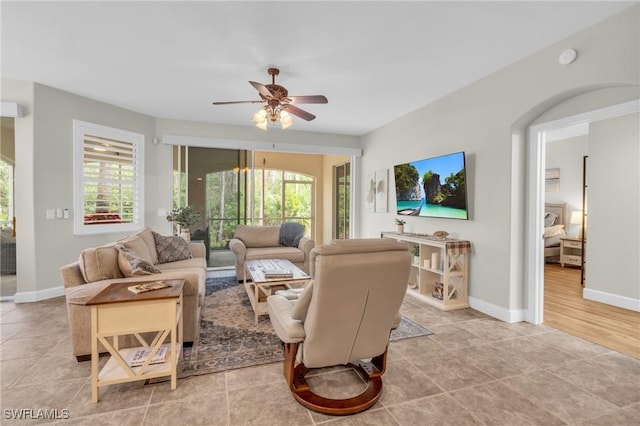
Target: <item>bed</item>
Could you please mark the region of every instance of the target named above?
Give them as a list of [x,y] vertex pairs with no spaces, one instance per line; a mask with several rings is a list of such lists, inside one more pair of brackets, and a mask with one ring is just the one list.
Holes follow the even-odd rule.
[[545,262],[559,262],[560,252],[560,239],[566,235],[568,215],[568,203],[545,203],[544,223],[544,252]]

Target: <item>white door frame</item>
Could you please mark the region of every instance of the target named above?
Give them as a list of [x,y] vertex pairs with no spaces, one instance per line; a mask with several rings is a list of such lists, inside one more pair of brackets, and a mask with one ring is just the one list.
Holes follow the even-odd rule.
[[640,112],[640,100],[631,101],[560,119],[530,126],[528,135],[529,143],[528,193],[527,206],[527,231],[525,243],[529,248],[526,260],[526,291],[528,303],[525,317],[526,321],[535,324],[541,324],[543,320],[544,274],[544,253],[543,234],[544,200],[545,146],[547,132],[573,126],[586,124],[632,113]]

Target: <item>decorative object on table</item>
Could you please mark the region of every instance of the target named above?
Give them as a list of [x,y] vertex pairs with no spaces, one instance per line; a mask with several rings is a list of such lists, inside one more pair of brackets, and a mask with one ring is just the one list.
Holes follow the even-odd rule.
[[128,290],[132,292],[137,294],[149,291],[161,289],[165,288],[170,287],[168,284],[162,281],[155,281],[153,282],[143,283],[136,285],[128,287]]
[[434,252],[431,256],[431,264],[433,269],[441,270],[442,269],[440,266],[440,253],[438,252]]
[[404,224],[406,223],[404,220],[400,219],[395,219],[395,222],[397,226],[397,232],[401,234],[404,233]]
[[411,251],[413,255],[413,264],[418,265],[419,265],[420,247],[418,244],[413,244],[411,247]]
[[444,231],[435,231],[433,234],[434,237],[439,238],[445,239],[449,234],[448,232]]
[[440,300],[444,299],[443,298],[443,283],[441,282],[435,281],[432,296]]
[[380,169],[375,172],[375,213],[387,213],[388,197],[388,169]]
[[167,217],[167,220],[173,222],[178,226],[178,233],[181,237],[187,241],[190,241],[190,234],[189,227],[197,222],[200,218],[200,212],[196,211],[190,206],[184,206],[182,207],[174,208]]

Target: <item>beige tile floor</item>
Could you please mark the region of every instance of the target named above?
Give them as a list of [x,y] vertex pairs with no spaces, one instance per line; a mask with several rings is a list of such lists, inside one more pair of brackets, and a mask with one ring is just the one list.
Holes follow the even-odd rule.
[[[405,315],[431,329],[435,335],[391,343],[382,399],[370,410],[355,416],[333,417],[307,411],[290,396],[281,373],[281,363],[179,380],[177,390],[171,391],[168,383],[145,386],[140,382],[102,388],[98,405],[90,401],[90,362],[77,363],[71,354],[65,304],[62,298],[28,304],[0,303],[0,342],[1,424],[169,425],[441,425],[638,425],[640,418],[640,361],[544,326],[534,326],[526,323],[508,324],[493,319],[471,309],[441,312],[408,295],[402,309]],[[363,384],[351,371],[339,369],[321,370],[308,381],[318,393],[333,397],[353,395]],[[11,418],[13,411],[30,408],[34,416],[42,409],[57,410],[59,418],[68,413],[68,419],[19,421]]]

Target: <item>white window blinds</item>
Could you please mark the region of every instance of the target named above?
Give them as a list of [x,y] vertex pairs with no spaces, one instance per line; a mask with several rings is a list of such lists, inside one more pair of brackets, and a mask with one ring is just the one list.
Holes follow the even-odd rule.
[[83,122],[76,121],[75,125],[76,151],[76,168],[77,174],[75,195],[76,199],[74,228],[77,234],[87,234],[133,230],[142,228],[143,208],[143,183],[142,160],[144,136],[143,135]]

